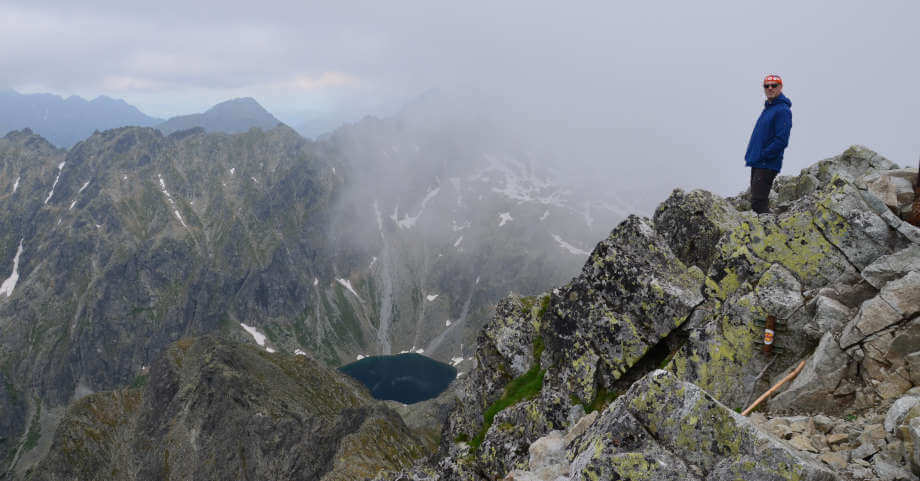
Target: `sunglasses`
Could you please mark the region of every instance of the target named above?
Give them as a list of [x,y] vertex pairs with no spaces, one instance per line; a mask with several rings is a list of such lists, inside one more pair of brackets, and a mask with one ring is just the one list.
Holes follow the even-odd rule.
[[763,85],[764,89],[778,88],[779,86],[779,84],[765,84]]

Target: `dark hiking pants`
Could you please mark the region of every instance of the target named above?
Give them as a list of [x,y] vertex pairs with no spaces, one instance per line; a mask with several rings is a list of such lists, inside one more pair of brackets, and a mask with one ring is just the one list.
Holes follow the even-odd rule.
[[753,168],[752,166],[750,181],[751,203],[752,210],[757,213],[769,213],[769,194],[774,180],[778,172],[769,169]]

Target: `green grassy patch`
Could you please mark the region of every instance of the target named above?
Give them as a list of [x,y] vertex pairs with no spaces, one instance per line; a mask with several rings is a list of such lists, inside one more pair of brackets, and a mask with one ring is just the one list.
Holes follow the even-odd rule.
[[511,381],[506,387],[502,397],[489,406],[484,413],[484,424],[475,437],[469,442],[473,452],[478,450],[494,420],[494,418],[499,412],[520,402],[534,398],[542,391],[545,371],[540,368],[540,358],[544,349],[544,342],[542,336],[536,335],[533,345],[534,364],[527,372]]
[[148,379],[148,375],[142,374],[135,377],[131,383],[129,387],[133,389],[141,388],[147,385]]
[[36,447],[41,436],[41,429],[40,425],[41,413],[41,404],[38,402],[36,411],[30,423],[28,432],[23,447],[24,451],[28,452]]

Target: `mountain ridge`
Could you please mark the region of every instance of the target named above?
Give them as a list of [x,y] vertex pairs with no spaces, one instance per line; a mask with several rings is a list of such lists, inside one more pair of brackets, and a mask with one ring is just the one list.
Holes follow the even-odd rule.
[[65,98],[54,94],[20,94],[12,89],[0,92],[0,134],[24,128],[29,128],[40,133],[56,146],[68,148],[98,130],[104,130],[128,125],[151,126],[163,121],[147,115],[123,100],[100,95],[90,101],[74,95]]

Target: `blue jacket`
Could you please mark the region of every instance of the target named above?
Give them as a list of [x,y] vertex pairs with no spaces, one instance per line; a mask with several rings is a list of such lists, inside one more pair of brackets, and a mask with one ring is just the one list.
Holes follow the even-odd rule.
[[745,156],[746,166],[773,170],[778,172],[781,170],[784,150],[788,144],[792,124],[791,101],[782,94],[772,101],[766,101],[764,109],[757,121],[750,139]]

